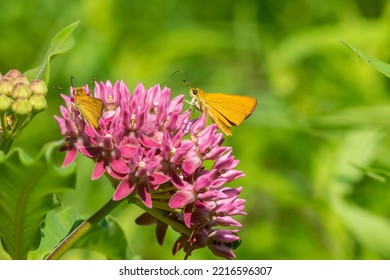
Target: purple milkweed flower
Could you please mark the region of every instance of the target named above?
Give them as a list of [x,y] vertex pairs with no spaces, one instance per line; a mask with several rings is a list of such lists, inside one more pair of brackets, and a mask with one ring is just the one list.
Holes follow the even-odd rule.
[[[241,224],[232,217],[236,215],[244,215],[244,200],[237,198],[243,187],[232,188],[224,185],[244,175],[241,171],[235,169],[239,162],[233,156],[231,147],[221,146],[224,140],[214,124],[207,126],[204,113],[196,120],[190,120],[190,110],[182,111],[184,95],[180,95],[170,100],[170,89],[166,88],[161,89],[159,85],[154,86],[147,91],[140,82],[131,95],[123,81],[118,81],[113,86],[109,81],[95,83],[94,96],[103,100],[104,108],[99,120],[99,127],[95,128],[85,121],[74,105],[73,89],[69,96],[62,95],[66,105],[60,108],[61,116],[55,116],[66,142],[62,149],[66,154],[63,165],[70,165],[75,159],[78,152],[94,160],[95,164],[91,179],[97,179],[104,174],[112,178],[117,182],[112,200],[139,199],[149,209],[161,209],[161,219],[156,218],[147,211],[135,220],[138,225],[157,223],[156,233],[158,242],[162,245],[168,225],[180,232],[180,236],[175,243],[173,249],[174,254],[183,249],[187,257],[196,249],[207,246],[215,255],[230,259],[235,257],[230,244],[239,240],[237,233]],[[209,169],[203,164],[210,160]],[[86,93],[90,94],[89,88],[84,86]]]

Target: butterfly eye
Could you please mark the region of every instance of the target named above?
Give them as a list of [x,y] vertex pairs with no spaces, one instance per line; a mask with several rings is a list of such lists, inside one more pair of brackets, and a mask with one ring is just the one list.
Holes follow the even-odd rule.
[[198,90],[196,89],[192,89],[192,94],[197,95],[198,94]]

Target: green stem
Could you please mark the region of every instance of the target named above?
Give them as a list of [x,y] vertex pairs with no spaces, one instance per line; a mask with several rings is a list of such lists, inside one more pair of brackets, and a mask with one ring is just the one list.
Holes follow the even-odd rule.
[[5,113],[0,113],[0,127],[1,131],[0,136],[0,151],[3,151],[6,155],[9,152],[13,144],[13,139],[9,133],[7,126],[7,114]]
[[2,151],[6,154],[9,154],[7,153],[11,150],[14,140],[11,138],[4,138],[0,139],[0,151]]
[[6,138],[8,135],[7,125],[6,120],[6,113],[0,113],[0,124],[3,136],[4,138],[4,134]]
[[184,224],[180,223],[177,222],[163,215],[163,211],[162,213],[161,210],[153,208],[149,208],[143,204],[140,200],[135,197],[130,197],[128,201],[136,205],[142,209],[146,212],[168,225],[169,225],[174,229],[189,236],[191,233],[190,229],[185,226]]
[[[120,204],[124,201],[127,201],[136,205],[145,211],[159,220],[170,226],[181,233],[185,234],[189,236],[191,233],[190,229],[183,224],[175,221],[171,219],[164,215],[165,211],[157,208],[149,208],[142,203],[136,195],[131,195],[126,198],[119,201],[110,200],[101,208],[94,214],[89,218],[81,224],[62,241],[46,258],[46,260],[57,260],[94,226],[101,220],[105,217]],[[162,206],[165,203],[159,203],[158,201],[154,201],[154,204],[158,204],[162,208],[167,208]],[[111,181],[115,186],[115,180],[113,179]],[[167,211],[171,211],[170,207]]]
[[120,204],[127,199],[122,199],[124,200],[116,201],[110,200],[101,208],[94,214],[80,225],[61,242],[46,258],[46,260],[57,260],[68,250],[83,236],[94,226],[101,220],[105,217],[112,211]]

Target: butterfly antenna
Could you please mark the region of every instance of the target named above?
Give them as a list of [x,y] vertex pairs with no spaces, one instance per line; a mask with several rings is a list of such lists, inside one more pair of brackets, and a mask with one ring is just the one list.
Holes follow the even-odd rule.
[[190,83],[187,81],[189,80],[183,79],[183,82],[187,84],[185,85],[187,88],[191,88]]
[[191,88],[191,86],[188,78],[184,72],[183,73],[184,77],[183,81],[186,85],[187,88]]
[[74,76],[71,76],[70,79],[71,86],[74,88],[76,83],[75,80]]
[[185,78],[186,76],[186,75],[184,71],[182,70],[178,70],[176,71],[163,83],[160,85],[162,86],[167,83],[170,79],[178,73],[182,73],[184,76]]

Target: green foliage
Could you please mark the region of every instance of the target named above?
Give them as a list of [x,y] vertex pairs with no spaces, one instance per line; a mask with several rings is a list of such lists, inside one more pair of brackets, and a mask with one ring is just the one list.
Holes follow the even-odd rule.
[[[95,227],[80,239],[76,243],[72,248],[83,248],[93,250],[99,252],[107,258],[110,259],[127,259],[127,241],[121,228],[114,218],[110,217],[106,217]],[[44,259],[62,240],[83,221],[75,220],[75,212],[70,208],[66,208],[60,211],[52,211],[48,213],[42,230],[43,236],[40,246],[36,251],[30,253],[29,258],[32,259]]]
[[95,227],[82,238],[75,244],[74,248],[85,248],[97,251],[104,255],[108,259],[127,259],[127,241],[124,233],[120,224],[112,217],[108,216],[100,222],[98,226]]
[[56,193],[73,187],[75,182],[74,167],[63,169],[56,167],[53,157],[54,150],[59,148],[59,143],[50,143],[44,146],[42,151],[36,158],[32,159],[20,148],[14,149],[6,157],[3,153],[0,158],[0,167],[1,171],[0,182],[1,187],[0,190],[0,233],[2,245],[8,254],[14,259],[26,259],[29,251],[36,249],[39,245],[41,238],[41,224],[49,211],[61,205]]
[[369,63],[376,69],[388,77],[390,77],[390,65],[384,62],[369,56],[370,55],[368,55],[352,46],[345,42],[341,42],[345,45],[358,55],[360,57]]
[[42,225],[42,239],[38,248],[34,251],[30,252],[28,258],[38,260],[43,259],[65,238],[72,226],[75,220],[75,215],[71,208],[66,208],[58,211],[51,211],[47,213],[44,223]]
[[[75,42],[73,34],[79,23],[78,21],[73,23],[59,31],[52,39],[43,61],[40,66],[30,70],[26,71],[24,74],[29,80],[33,80],[39,78],[43,80],[47,84],[49,84],[50,76],[50,62],[52,58],[58,55],[66,52],[74,46]],[[40,77],[43,75],[45,76],[42,78]]]

